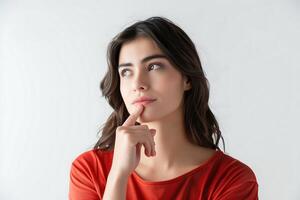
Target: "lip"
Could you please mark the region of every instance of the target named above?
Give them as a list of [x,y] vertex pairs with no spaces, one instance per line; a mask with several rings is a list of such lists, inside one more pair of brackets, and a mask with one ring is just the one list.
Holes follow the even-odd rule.
[[142,101],[138,101],[133,104],[140,105],[138,104],[146,105],[151,103],[155,101],[156,100],[146,100]]
[[133,104],[146,104],[144,105],[151,103],[156,100],[156,99],[149,97],[145,96],[141,96],[143,97],[140,97],[134,100]]

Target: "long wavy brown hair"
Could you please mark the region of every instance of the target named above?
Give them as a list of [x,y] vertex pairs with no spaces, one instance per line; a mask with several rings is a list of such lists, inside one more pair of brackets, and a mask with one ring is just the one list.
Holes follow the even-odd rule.
[[[177,70],[187,77],[191,84],[191,89],[184,92],[184,121],[189,141],[200,146],[220,150],[219,145],[220,138],[222,139],[224,152],[225,150],[225,143],[220,130],[216,119],[208,105],[209,97],[209,83],[205,76],[195,45],[185,32],[178,26],[168,19],[163,17],[152,17],[145,20],[136,22],[132,25],[126,28],[112,39],[108,46],[107,53],[107,58],[108,70],[105,75],[100,84],[102,94],[114,110],[98,132],[101,136],[94,146],[94,149],[109,150],[114,150],[116,128],[122,125],[129,116],[128,112],[120,92],[120,81],[118,71],[119,53],[123,43],[134,40],[137,36],[145,36],[151,38],[158,46]],[[140,125],[137,121],[135,125]]]

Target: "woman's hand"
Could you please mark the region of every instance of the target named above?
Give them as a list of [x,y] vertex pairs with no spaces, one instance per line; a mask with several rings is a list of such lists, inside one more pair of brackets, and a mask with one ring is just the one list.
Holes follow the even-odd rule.
[[122,126],[117,127],[116,132],[114,151],[112,166],[111,170],[119,175],[129,176],[132,172],[138,165],[140,161],[141,146],[143,145],[145,149],[145,155],[149,157],[156,155],[155,148],[154,136],[156,131],[155,129],[149,129],[147,125],[140,125],[136,126],[135,123],[137,119],[140,115],[144,109],[144,105],[138,105],[137,110],[128,117]]

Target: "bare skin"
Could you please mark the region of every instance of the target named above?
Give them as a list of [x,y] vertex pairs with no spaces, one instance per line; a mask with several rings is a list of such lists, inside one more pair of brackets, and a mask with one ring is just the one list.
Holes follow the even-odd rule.
[[194,150],[189,151],[184,153],[186,154],[184,155],[189,155],[191,157],[189,158],[182,159],[182,163],[179,162],[176,167],[175,165],[165,169],[160,167],[147,166],[142,163],[141,162],[135,170],[135,171],[143,180],[148,181],[163,181],[172,179],[182,175],[198,167],[202,164],[204,163],[214,155],[215,151],[210,149],[198,147],[194,147]]
[[157,124],[158,123],[147,123],[148,126],[156,130],[156,134],[154,138],[156,151],[156,156],[152,157],[148,157],[143,154],[141,156],[141,160],[135,171],[139,176],[145,180],[150,181],[159,181],[168,180],[179,176],[187,172],[188,172],[206,162],[210,158],[214,155],[215,151],[211,149],[198,146],[190,143],[186,137],[186,133],[184,130],[183,123],[178,123],[184,119],[176,117],[181,115],[174,113],[174,114],[165,119],[161,119],[161,123]]
[[134,97],[146,95],[157,99],[154,103],[145,106],[145,109],[136,120],[142,125],[147,125],[149,129],[156,129],[156,134],[154,138],[156,151],[156,156],[152,157],[148,157],[142,153],[140,163],[134,171],[146,180],[162,180],[174,177],[200,165],[206,160],[213,155],[215,151],[192,144],[186,137],[187,133],[184,127],[183,102],[183,93],[191,88],[191,86],[186,77],[176,70],[169,60],[165,58],[154,58],[146,62],[142,62],[143,59],[152,55],[164,55],[161,50],[154,41],[146,37],[139,37],[123,45],[120,52],[119,64],[129,63],[130,67],[120,68],[120,90],[124,101],[129,112],[137,105],[132,104]]

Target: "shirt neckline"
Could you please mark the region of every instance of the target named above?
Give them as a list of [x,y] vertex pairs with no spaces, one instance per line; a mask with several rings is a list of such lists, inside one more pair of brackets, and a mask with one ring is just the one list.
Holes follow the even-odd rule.
[[197,167],[183,174],[178,176],[171,179],[160,181],[149,181],[145,180],[137,174],[135,170],[132,172],[131,177],[135,179],[141,183],[145,185],[158,185],[167,184],[182,180],[184,178],[186,178],[201,170],[205,169],[208,165],[213,164],[215,160],[219,158],[223,153],[222,151],[218,150],[216,150],[216,151],[213,156],[212,156],[207,160],[203,163],[201,164]]

